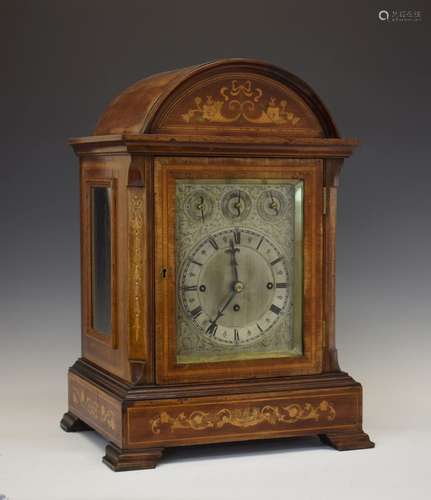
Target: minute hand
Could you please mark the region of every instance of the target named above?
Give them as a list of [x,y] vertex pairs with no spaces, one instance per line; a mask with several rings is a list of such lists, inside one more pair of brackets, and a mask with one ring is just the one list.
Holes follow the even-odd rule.
[[223,306],[219,308],[216,317],[214,318],[215,319],[210,321],[210,324],[206,331],[210,331],[214,330],[217,320],[222,316],[224,311],[233,299],[235,297],[236,293],[235,291],[232,291],[230,295],[226,301],[224,302]]

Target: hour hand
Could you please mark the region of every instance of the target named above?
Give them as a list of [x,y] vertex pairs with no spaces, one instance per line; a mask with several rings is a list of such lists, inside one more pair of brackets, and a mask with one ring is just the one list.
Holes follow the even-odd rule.
[[225,252],[230,253],[231,253],[231,262],[234,273],[235,282],[239,282],[238,273],[238,263],[236,259],[236,255],[235,254],[240,251],[240,249],[235,247],[233,240],[230,240],[230,248]]

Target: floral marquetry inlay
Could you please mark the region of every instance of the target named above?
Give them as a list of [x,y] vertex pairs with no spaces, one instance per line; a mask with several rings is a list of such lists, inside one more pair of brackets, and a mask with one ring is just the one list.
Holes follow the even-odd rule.
[[315,406],[309,402],[302,404],[295,403],[287,406],[276,406],[268,405],[261,407],[256,407],[236,408],[232,409],[224,408],[214,412],[206,412],[198,410],[188,413],[182,412],[174,417],[166,411],[161,412],[160,415],[152,419],[150,423],[153,434],[160,434],[162,426],[167,426],[171,432],[180,429],[188,429],[196,431],[207,429],[219,429],[229,425],[240,428],[246,428],[256,426],[263,423],[272,425],[285,424],[293,424],[299,421],[313,420],[316,421],[322,420],[331,421],[335,419],[336,415],[335,408],[328,401],[324,400]]
[[115,420],[113,411],[105,406],[104,404],[90,397],[84,390],[80,389],[72,388],[72,401],[74,405],[82,408],[93,418],[97,421],[107,426],[113,431],[115,431]]
[[144,221],[143,218],[144,200],[140,190],[131,190],[129,197],[130,237],[130,273],[131,277],[130,296],[130,322],[131,338],[136,342],[138,341],[142,330],[142,312],[141,308],[142,296],[142,261],[143,257],[142,252],[142,248]]
[[195,96],[194,101],[194,106],[181,116],[185,123],[233,123],[242,118],[251,124],[289,124],[294,126],[300,122],[300,117],[296,116],[290,109],[286,99],[279,99],[270,95],[265,95],[264,91],[249,80],[240,81],[233,79],[229,85],[224,85],[219,88],[217,95]]

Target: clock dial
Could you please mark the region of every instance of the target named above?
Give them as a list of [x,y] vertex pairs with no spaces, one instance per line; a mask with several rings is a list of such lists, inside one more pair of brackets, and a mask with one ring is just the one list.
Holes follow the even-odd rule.
[[274,221],[285,216],[286,208],[286,201],[282,193],[277,190],[272,189],[268,189],[262,192],[257,201],[257,209],[259,214],[264,220],[269,221]]
[[226,345],[239,345],[249,344],[261,340],[283,316],[288,302],[288,273],[283,254],[274,241],[261,232],[243,227],[232,227],[212,233],[198,243],[191,251],[187,257],[180,275],[180,295],[185,314],[203,336],[215,343]]
[[224,216],[229,219],[238,221],[243,220],[249,215],[251,208],[252,203],[250,197],[246,191],[239,189],[235,189],[230,191],[225,194],[222,200],[222,211]]
[[298,196],[302,189],[302,181],[284,180],[271,181],[245,180],[184,180],[176,180],[176,290],[177,294],[176,345],[178,363],[213,362],[228,360],[302,355],[302,196]]
[[185,209],[187,213],[191,219],[199,222],[204,223],[210,219],[213,213],[214,207],[214,202],[209,194],[204,190],[194,190],[189,196],[185,202]]

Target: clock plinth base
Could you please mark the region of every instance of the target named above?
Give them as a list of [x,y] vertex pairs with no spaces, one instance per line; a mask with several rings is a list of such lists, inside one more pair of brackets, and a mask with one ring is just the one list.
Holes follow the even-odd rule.
[[348,430],[346,431],[340,431],[321,434],[319,436],[322,442],[329,445],[339,451],[357,450],[362,449],[373,448],[375,445],[366,433],[361,430]]
[[106,453],[102,460],[109,468],[116,472],[155,468],[162,456],[163,452],[163,448],[135,449],[122,449],[111,443],[106,446]]
[[161,458],[164,448],[192,445],[304,436],[317,436],[338,450],[350,450],[374,447],[368,436],[362,430],[362,386],[344,372],[336,372],[290,377],[255,380],[229,381],[202,384],[162,385],[135,385],[116,378],[82,358],[69,371],[69,411],[63,418],[61,427],[68,432],[93,429],[109,441],[103,462],[114,471],[154,468]]
[[73,432],[92,431],[93,429],[82,420],[71,412],[64,413],[64,415],[60,423],[60,427],[66,432]]

